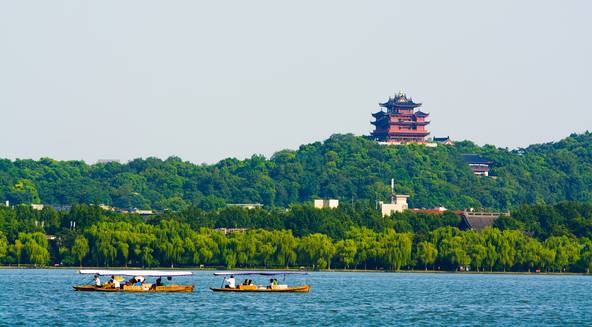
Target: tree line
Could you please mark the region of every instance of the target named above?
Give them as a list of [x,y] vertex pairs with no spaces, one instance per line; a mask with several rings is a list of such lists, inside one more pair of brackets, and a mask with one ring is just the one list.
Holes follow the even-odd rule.
[[[115,162],[94,164],[90,165],[81,161],[58,161],[47,158],[36,160],[0,160],[0,201],[9,200],[12,204],[29,203],[41,203],[59,205],[82,204],[106,204],[121,208],[136,208],[180,211],[192,207],[209,210],[223,207],[230,203],[261,203],[268,207],[287,207],[293,204],[304,203],[314,198],[337,198],[343,201],[362,200],[386,200],[389,196],[389,179],[396,178],[398,192],[410,195],[411,207],[432,207],[440,205],[454,209],[486,207],[506,210],[525,203],[555,203],[565,200],[587,202],[592,201],[592,132],[572,135],[558,142],[530,146],[523,149],[509,150],[488,145],[480,147],[468,141],[431,148],[422,145],[382,146],[361,136],[335,135],[324,141],[303,145],[297,150],[282,150],[267,158],[259,155],[243,160],[229,158],[214,164],[195,164],[173,157],[163,160],[155,158],[138,159],[122,164]],[[496,178],[475,177],[461,156],[468,153],[479,154],[493,162],[492,173]]]
[[[586,232],[574,227],[576,221],[586,226],[591,218],[591,205],[579,203],[561,203],[554,206],[537,205],[525,206],[511,213],[511,217],[500,218],[494,227],[480,232],[459,230],[458,221],[450,217],[409,212],[382,218],[382,224],[374,225],[371,219],[346,226],[346,230],[332,235],[321,232],[322,225],[300,229],[299,235],[286,228],[273,229],[254,227],[242,232],[226,233],[190,217],[191,210],[183,214],[171,213],[147,219],[134,215],[125,215],[108,212],[94,206],[76,206],[69,212],[37,211],[25,206],[14,208],[0,208],[0,262],[7,264],[31,264],[41,266],[50,264],[100,266],[131,266],[142,267],[173,266],[262,267],[271,268],[304,266],[313,269],[345,268],[398,270],[403,269],[428,269],[455,270],[461,267],[470,267],[474,270],[501,271],[557,271],[588,272],[592,261],[592,243]],[[295,214],[299,216],[316,213],[329,220],[335,216],[341,217],[346,211],[357,212],[354,207],[339,210],[295,208]],[[528,226],[548,226],[545,233],[528,231]],[[254,210],[238,209],[246,215],[256,215]],[[237,225],[224,227],[245,227],[245,221],[237,220]],[[48,240],[48,230],[53,230],[56,238]],[[72,226],[72,221],[78,221],[77,227]],[[273,217],[273,210],[267,216]]]

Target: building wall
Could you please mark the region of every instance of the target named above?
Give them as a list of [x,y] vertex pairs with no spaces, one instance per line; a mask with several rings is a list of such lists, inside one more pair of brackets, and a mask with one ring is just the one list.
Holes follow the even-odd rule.
[[398,213],[403,212],[403,211],[408,209],[408,205],[406,201],[403,203],[386,203],[380,202],[380,209],[383,216],[389,216],[393,213],[398,212]]
[[319,209],[328,208],[337,208],[339,205],[339,200],[335,199],[315,199],[314,202],[314,207]]

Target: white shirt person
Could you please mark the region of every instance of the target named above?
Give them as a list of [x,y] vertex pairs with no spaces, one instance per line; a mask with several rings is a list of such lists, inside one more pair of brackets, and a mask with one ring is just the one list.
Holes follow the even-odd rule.
[[235,279],[233,275],[231,275],[230,278],[227,279],[227,286],[230,288],[236,288],[236,283]]

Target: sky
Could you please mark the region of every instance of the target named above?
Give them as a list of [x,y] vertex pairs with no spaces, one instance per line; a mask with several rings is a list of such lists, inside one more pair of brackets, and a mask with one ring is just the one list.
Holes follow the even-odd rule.
[[254,154],[270,156],[281,149],[296,149],[302,144],[324,140],[334,133],[370,134],[372,115],[388,97],[401,90],[423,105],[421,110],[430,113],[432,135],[512,148],[559,140],[572,133],[592,130],[592,117],[590,101],[592,70],[592,1],[145,1],[0,1],[0,157],[14,159],[49,157],[60,160],[84,160],[92,164],[99,159],[129,160],[135,158],[177,156],[196,163],[212,163],[227,157],[247,158]]

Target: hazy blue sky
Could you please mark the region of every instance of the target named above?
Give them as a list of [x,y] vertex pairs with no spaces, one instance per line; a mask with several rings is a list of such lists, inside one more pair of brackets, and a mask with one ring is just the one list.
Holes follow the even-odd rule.
[[226,157],[247,157],[256,152],[268,156],[276,151],[327,138],[334,133],[368,134],[372,112],[399,88],[424,105],[422,110],[431,113],[431,134],[511,147],[556,140],[592,128],[591,84],[592,68],[592,2],[586,1],[332,1],[90,1],[0,1],[0,157],[78,159],[93,162],[101,158],[129,159],[137,157],[177,155],[193,162],[213,162]]

